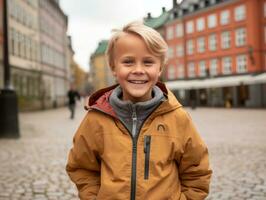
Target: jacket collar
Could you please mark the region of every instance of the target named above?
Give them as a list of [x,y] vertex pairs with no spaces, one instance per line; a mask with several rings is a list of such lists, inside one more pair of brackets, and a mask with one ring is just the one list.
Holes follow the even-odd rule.
[[[94,109],[99,110],[116,118],[118,118],[117,117],[112,107],[109,102],[109,98],[112,92],[118,85],[119,84],[116,84],[111,86],[97,91],[90,96],[87,105],[85,105],[85,109],[88,110]],[[166,88],[165,84],[161,82],[157,82],[156,85],[157,86],[161,89],[167,99],[167,100],[163,102],[159,108],[155,110],[154,115],[157,115],[162,113],[171,111],[172,110],[182,106],[176,99],[174,95],[171,91]]]

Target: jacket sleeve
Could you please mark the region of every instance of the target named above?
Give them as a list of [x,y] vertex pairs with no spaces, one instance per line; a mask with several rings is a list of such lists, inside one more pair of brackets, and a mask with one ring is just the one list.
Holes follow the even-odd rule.
[[187,200],[202,200],[206,198],[209,192],[209,188],[210,180],[212,172],[209,165],[208,150],[205,144],[200,137],[195,128],[190,117],[186,113],[186,119],[184,123],[184,136],[183,153],[179,161],[179,173],[181,184],[181,189]]
[[76,133],[73,140],[73,146],[69,153],[68,159],[66,167],[66,170],[71,180],[76,184],[79,194],[81,200],[95,200],[100,187],[100,165],[99,152],[98,147],[99,143],[96,130],[92,129],[91,123],[87,113],[87,115],[81,124]]

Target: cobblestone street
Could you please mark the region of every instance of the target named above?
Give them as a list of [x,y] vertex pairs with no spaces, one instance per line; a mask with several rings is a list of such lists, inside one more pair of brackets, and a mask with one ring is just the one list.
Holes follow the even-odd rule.
[[[5,139],[0,139],[0,200],[77,200],[76,191],[74,186],[68,178],[65,172],[65,165],[68,151],[72,144],[72,137],[81,120],[85,114],[80,105],[75,120],[69,120],[69,112],[67,108],[63,108],[39,112],[25,113],[20,114],[20,120],[21,138],[17,140]],[[194,110],[187,108],[204,140],[208,144],[212,168],[214,172],[211,187],[211,192],[207,200],[266,200],[266,142],[266,110],[246,109],[224,109],[202,108]]]

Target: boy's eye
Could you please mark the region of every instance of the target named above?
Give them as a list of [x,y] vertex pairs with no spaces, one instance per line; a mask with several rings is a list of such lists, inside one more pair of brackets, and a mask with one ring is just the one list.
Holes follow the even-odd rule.
[[133,63],[135,61],[131,60],[125,60],[121,62],[124,64],[129,65]]
[[151,60],[147,60],[143,62],[145,63],[144,64],[148,66],[153,65],[155,63]]

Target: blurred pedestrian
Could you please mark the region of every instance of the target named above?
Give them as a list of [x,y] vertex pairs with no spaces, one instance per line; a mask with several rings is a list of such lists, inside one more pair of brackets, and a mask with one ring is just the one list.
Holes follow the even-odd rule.
[[74,119],[75,113],[76,101],[77,99],[80,100],[80,95],[78,91],[76,90],[74,85],[72,83],[71,85],[67,95],[68,97],[68,104],[70,112],[70,118],[73,119]]
[[207,148],[197,132],[190,117],[177,100],[172,92],[162,83],[158,81],[160,75],[166,59],[167,45],[158,32],[140,23],[135,22],[129,24],[113,35],[109,42],[107,50],[108,63],[119,85],[115,85],[98,91],[90,96],[87,115],[86,115],[74,137],[74,144],[69,154],[66,170],[71,179],[77,186],[81,200],[96,199],[124,200],[129,199],[133,200],[176,199],[191,199],[204,200],[208,194],[211,172],[209,165]]

